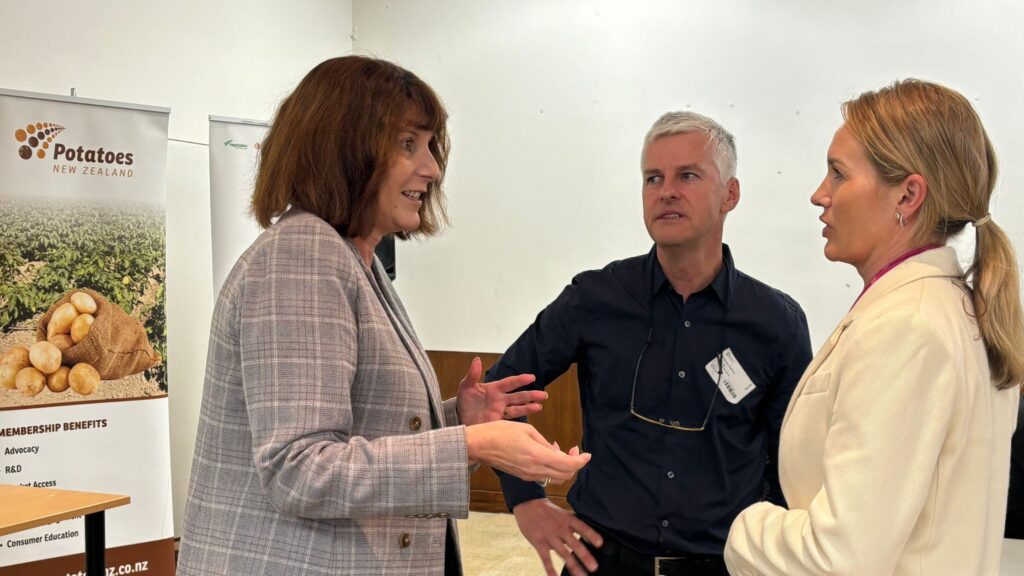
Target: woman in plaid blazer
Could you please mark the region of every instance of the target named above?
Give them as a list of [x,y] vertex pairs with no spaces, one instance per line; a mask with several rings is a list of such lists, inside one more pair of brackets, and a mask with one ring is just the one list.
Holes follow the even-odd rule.
[[252,210],[265,231],[239,259],[220,292],[212,322],[206,378],[178,566],[178,575],[306,575],[461,574],[454,519],[468,516],[469,466],[482,461],[531,481],[565,481],[589,460],[589,455],[556,450],[529,425],[507,420],[538,411],[544,391],[512,392],[533,379],[522,375],[486,385],[479,383],[481,366],[475,359],[455,398],[442,401],[433,369],[397,294],[372,250],[384,235],[434,234],[445,219],[441,182],[447,157],[446,112],[434,92],[412,73],[381,60],[353,56],[327,60],[313,69],[283,103],[263,145]]

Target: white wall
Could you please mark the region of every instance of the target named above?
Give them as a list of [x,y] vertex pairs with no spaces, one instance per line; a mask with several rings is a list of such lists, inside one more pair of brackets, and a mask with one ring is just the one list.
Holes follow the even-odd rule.
[[454,228],[441,238],[398,246],[398,288],[427,349],[503,351],[577,272],[646,251],[650,243],[641,219],[639,156],[643,134],[659,114],[670,109],[692,109],[716,118],[737,135],[742,201],[725,226],[739,268],[793,295],[807,311],[815,346],[827,335],[858,294],[862,284],[851,267],[823,259],[818,214],[808,198],[825,174],[825,152],[840,119],[839,102],[907,75],[922,77],[954,86],[974,101],[1004,161],[993,216],[1024,248],[1024,112],[1021,108],[1024,4],[1015,1],[871,0],[849,3],[784,0],[767,3],[732,0],[715,1],[527,0],[516,2],[354,0],[354,50],[397,60],[431,83],[450,107],[453,148],[447,185]]
[[[213,2],[190,0],[157,3],[120,0],[89,2],[54,0],[40,3],[0,0],[0,87],[67,95],[73,86],[82,97],[171,107],[169,137],[205,144],[208,137],[208,114],[269,120],[278,102],[316,62],[351,51],[351,0],[298,0],[293,2],[228,0]],[[168,352],[175,532],[179,534],[195,436],[203,380],[209,324],[213,306],[210,231],[208,150],[204,145],[170,141],[168,153],[167,216],[167,274]]]

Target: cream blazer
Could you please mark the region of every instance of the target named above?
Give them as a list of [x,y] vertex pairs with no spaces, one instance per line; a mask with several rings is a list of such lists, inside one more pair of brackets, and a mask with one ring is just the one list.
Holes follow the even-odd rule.
[[1007,498],[1011,435],[1015,427],[1019,389],[999,391],[991,384],[986,353],[973,317],[973,307],[960,282],[961,272],[953,249],[946,247],[915,255],[884,275],[862,296],[818,352],[796,388],[784,418],[780,442],[780,479],[790,510],[762,502],[746,508],[732,524],[724,555],[731,575],[895,575],[948,576],[998,575]]

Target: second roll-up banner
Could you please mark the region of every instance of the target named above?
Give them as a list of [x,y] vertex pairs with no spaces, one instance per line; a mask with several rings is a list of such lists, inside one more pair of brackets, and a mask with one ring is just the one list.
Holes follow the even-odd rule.
[[[261,144],[270,127],[262,121],[210,115],[209,120],[211,234],[213,249],[212,257],[213,269],[213,292],[216,297],[235,262],[261,232],[250,212],[251,197],[257,174]],[[375,252],[393,281],[396,277],[396,261],[394,237],[388,235],[377,245]]]
[[215,298],[235,262],[261,232],[250,212],[250,202],[258,165],[259,149],[268,128],[266,122],[217,116],[209,116],[209,143],[211,227],[213,275],[213,291]]

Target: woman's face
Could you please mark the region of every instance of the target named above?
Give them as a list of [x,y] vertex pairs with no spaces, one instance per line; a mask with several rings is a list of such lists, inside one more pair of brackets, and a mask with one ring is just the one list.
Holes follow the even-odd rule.
[[898,224],[896,217],[898,197],[898,186],[890,186],[881,181],[877,171],[870,162],[863,147],[843,125],[835,134],[828,151],[828,173],[811,198],[811,203],[824,209],[820,219],[825,225],[822,234],[826,239],[824,254],[829,260],[845,262],[855,266],[863,277],[867,272],[872,274],[886,264],[891,251]]
[[430,183],[440,178],[440,169],[428,146],[434,136],[432,132],[410,127],[400,131],[394,141],[395,150],[379,190],[377,200],[377,210],[371,235],[378,237],[402,231],[411,232],[417,230],[420,225],[420,211]]

